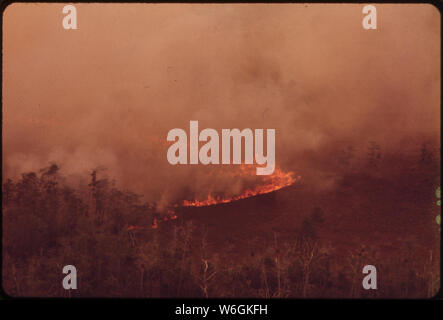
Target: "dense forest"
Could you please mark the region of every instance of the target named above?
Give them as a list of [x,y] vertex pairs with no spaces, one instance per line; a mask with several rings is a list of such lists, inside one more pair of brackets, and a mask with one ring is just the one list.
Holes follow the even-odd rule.
[[[208,208],[177,208],[175,212],[159,213],[154,204],[144,202],[142,196],[117,188],[116,183],[101,176],[98,170],[90,170],[88,184],[81,188],[73,188],[63,176],[61,167],[55,163],[37,172],[24,173],[16,180],[4,180],[2,193],[3,250],[2,287],[10,296],[69,297],[250,297],[273,298],[296,297],[428,297],[434,295],[440,286],[439,265],[439,231],[435,218],[439,212],[435,191],[439,184],[439,159],[425,148],[414,158],[406,159],[393,170],[393,165],[400,157],[382,155],[377,144],[370,144],[365,169],[350,170],[353,159],[353,147],[343,149],[336,160],[342,178],[334,191],[324,191],[300,184],[261,198],[241,200],[236,204],[224,204],[216,210],[228,213],[247,206],[251,220],[259,221],[257,208],[269,200],[273,209],[281,197],[290,199],[279,205],[282,212],[278,220],[264,221],[259,228],[236,222],[237,233],[232,226],[223,230],[223,217],[211,217],[214,221],[204,222]],[[366,291],[361,288],[362,275],[361,268],[368,261],[377,261],[380,290]],[[66,291],[61,286],[64,265],[75,265],[78,273],[78,289]],[[402,207],[402,216],[390,216],[388,209]],[[387,211],[372,217],[376,204]],[[297,216],[292,229],[288,217],[295,212]],[[358,240],[353,238],[351,229],[362,236]],[[374,240],[373,245],[363,239],[363,234]],[[373,219],[380,230],[370,229]],[[355,189],[364,190],[364,195],[355,195]],[[214,230],[221,230],[216,239]]]

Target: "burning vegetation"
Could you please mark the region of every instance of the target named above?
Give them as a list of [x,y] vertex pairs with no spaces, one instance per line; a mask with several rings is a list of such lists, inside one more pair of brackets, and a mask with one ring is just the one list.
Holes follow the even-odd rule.
[[[189,207],[198,207],[214,205],[224,203],[228,203],[234,201],[248,198],[262,194],[265,194],[282,189],[291,185],[301,178],[300,176],[295,176],[295,173],[291,171],[285,172],[279,168],[277,166],[273,174],[268,176],[264,176],[261,184],[246,189],[240,194],[232,197],[216,196],[210,193],[208,195],[206,199],[183,200],[180,206]],[[254,168],[251,166],[242,165],[240,168],[240,175],[249,175],[254,174]]]
[[[402,158],[399,166],[399,156],[387,153],[373,161],[373,155],[357,163],[354,156],[340,164],[342,178],[333,189],[309,188],[309,172],[304,171],[304,179],[294,188],[287,188],[302,179],[293,172],[277,168],[272,176],[255,177],[253,166],[239,166],[236,179],[240,179],[245,187],[242,193],[229,197],[209,193],[207,199],[183,200],[162,211],[151,202],[144,202],[140,195],[119,189],[100,172],[94,170],[86,183],[78,188],[69,187],[56,164],[36,172],[23,173],[20,179],[8,179],[3,184],[3,285],[7,293],[13,296],[37,296],[60,297],[67,293],[56,285],[61,282],[55,269],[69,262],[83,271],[82,285],[73,295],[81,297],[330,297],[360,298],[365,297],[430,297],[439,289],[439,234],[435,219],[435,186],[440,184],[439,159],[431,149]],[[383,271],[383,286],[376,292],[361,290],[361,280],[355,273],[367,259]],[[224,207],[214,204],[232,202]],[[250,201],[234,201],[251,197]]]

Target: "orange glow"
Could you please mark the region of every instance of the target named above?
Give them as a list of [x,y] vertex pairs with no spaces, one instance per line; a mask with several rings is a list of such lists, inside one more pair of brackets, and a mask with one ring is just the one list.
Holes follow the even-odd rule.
[[[220,197],[215,197],[210,194],[208,195],[207,199],[201,200],[185,200],[182,202],[182,206],[187,207],[198,207],[214,205],[222,203],[228,203],[237,200],[244,199],[258,195],[272,192],[291,185],[301,178],[300,176],[295,177],[295,172],[285,172],[276,166],[274,173],[268,176],[263,176],[264,183],[249,189],[246,189],[242,194],[228,198]],[[240,168],[242,175],[255,175],[255,167],[242,165]]]

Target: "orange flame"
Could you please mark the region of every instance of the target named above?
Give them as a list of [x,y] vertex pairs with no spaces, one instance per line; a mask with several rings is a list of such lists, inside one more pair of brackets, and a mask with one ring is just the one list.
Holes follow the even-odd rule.
[[162,222],[166,222],[170,220],[174,220],[177,219],[177,216],[174,211],[170,210],[167,211],[168,215],[163,216],[163,218],[158,220],[157,218],[154,218],[152,226],[152,229],[156,229],[158,228],[158,224]]
[[[295,176],[295,172],[285,172],[276,166],[274,173],[268,176],[263,176],[263,183],[252,188],[246,189],[242,194],[228,198],[220,197],[215,197],[209,194],[206,200],[182,200],[181,206],[188,207],[196,207],[209,206],[223,203],[227,203],[238,200],[244,199],[258,195],[270,193],[291,185],[301,178],[300,176]],[[151,228],[153,229],[157,229],[160,223],[179,218],[172,207],[167,210],[167,214],[160,219],[154,218]],[[240,171],[240,175],[248,175],[255,176],[255,167],[243,165],[239,167]],[[127,231],[139,228],[140,227],[129,226]],[[177,203],[174,207],[180,207]]]
[[168,216],[162,216],[164,217],[160,219],[154,218],[152,224],[150,228],[146,227],[136,226],[132,225],[128,226],[126,230],[129,232],[130,231],[135,232],[140,231],[144,231],[150,229],[157,229],[159,225],[159,223],[164,222],[166,222],[170,220],[174,220],[178,218],[176,214],[172,210],[168,210]]
[[[295,177],[293,172],[284,172],[276,166],[274,173],[268,176],[263,176],[263,178],[265,183],[250,189],[246,189],[242,194],[228,198],[220,197],[215,197],[209,194],[206,200],[185,200],[182,202],[182,206],[189,207],[198,207],[214,205],[222,203],[228,203],[237,200],[245,199],[251,197],[258,195],[263,194],[269,193],[291,185],[301,178],[300,176]],[[244,166],[239,167],[243,174],[255,174],[255,168]]]

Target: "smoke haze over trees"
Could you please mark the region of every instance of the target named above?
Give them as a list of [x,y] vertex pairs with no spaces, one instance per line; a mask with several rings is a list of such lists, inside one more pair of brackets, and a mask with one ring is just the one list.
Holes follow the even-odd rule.
[[199,198],[210,190],[235,194],[249,183],[244,177],[225,174],[236,167],[172,166],[166,161],[167,133],[171,128],[186,128],[190,120],[199,120],[201,128],[276,128],[276,164],[285,171],[293,171],[303,177],[314,174],[322,181],[330,150],[355,145],[355,157],[366,158],[368,142],[376,141],[382,149],[411,151],[423,140],[439,145],[440,111],[440,29],[438,12],[432,5],[378,5],[379,29],[371,33],[361,28],[361,5],[300,5],[285,4],[261,5],[105,4],[78,4],[82,25],[71,34],[59,26],[62,4],[12,5],[7,7],[4,18],[3,133],[3,176],[18,178],[22,172],[35,171],[53,161],[60,164],[70,179],[77,182],[92,168],[104,166],[121,185],[144,195],[149,201],[156,199],[164,206],[188,196]]

